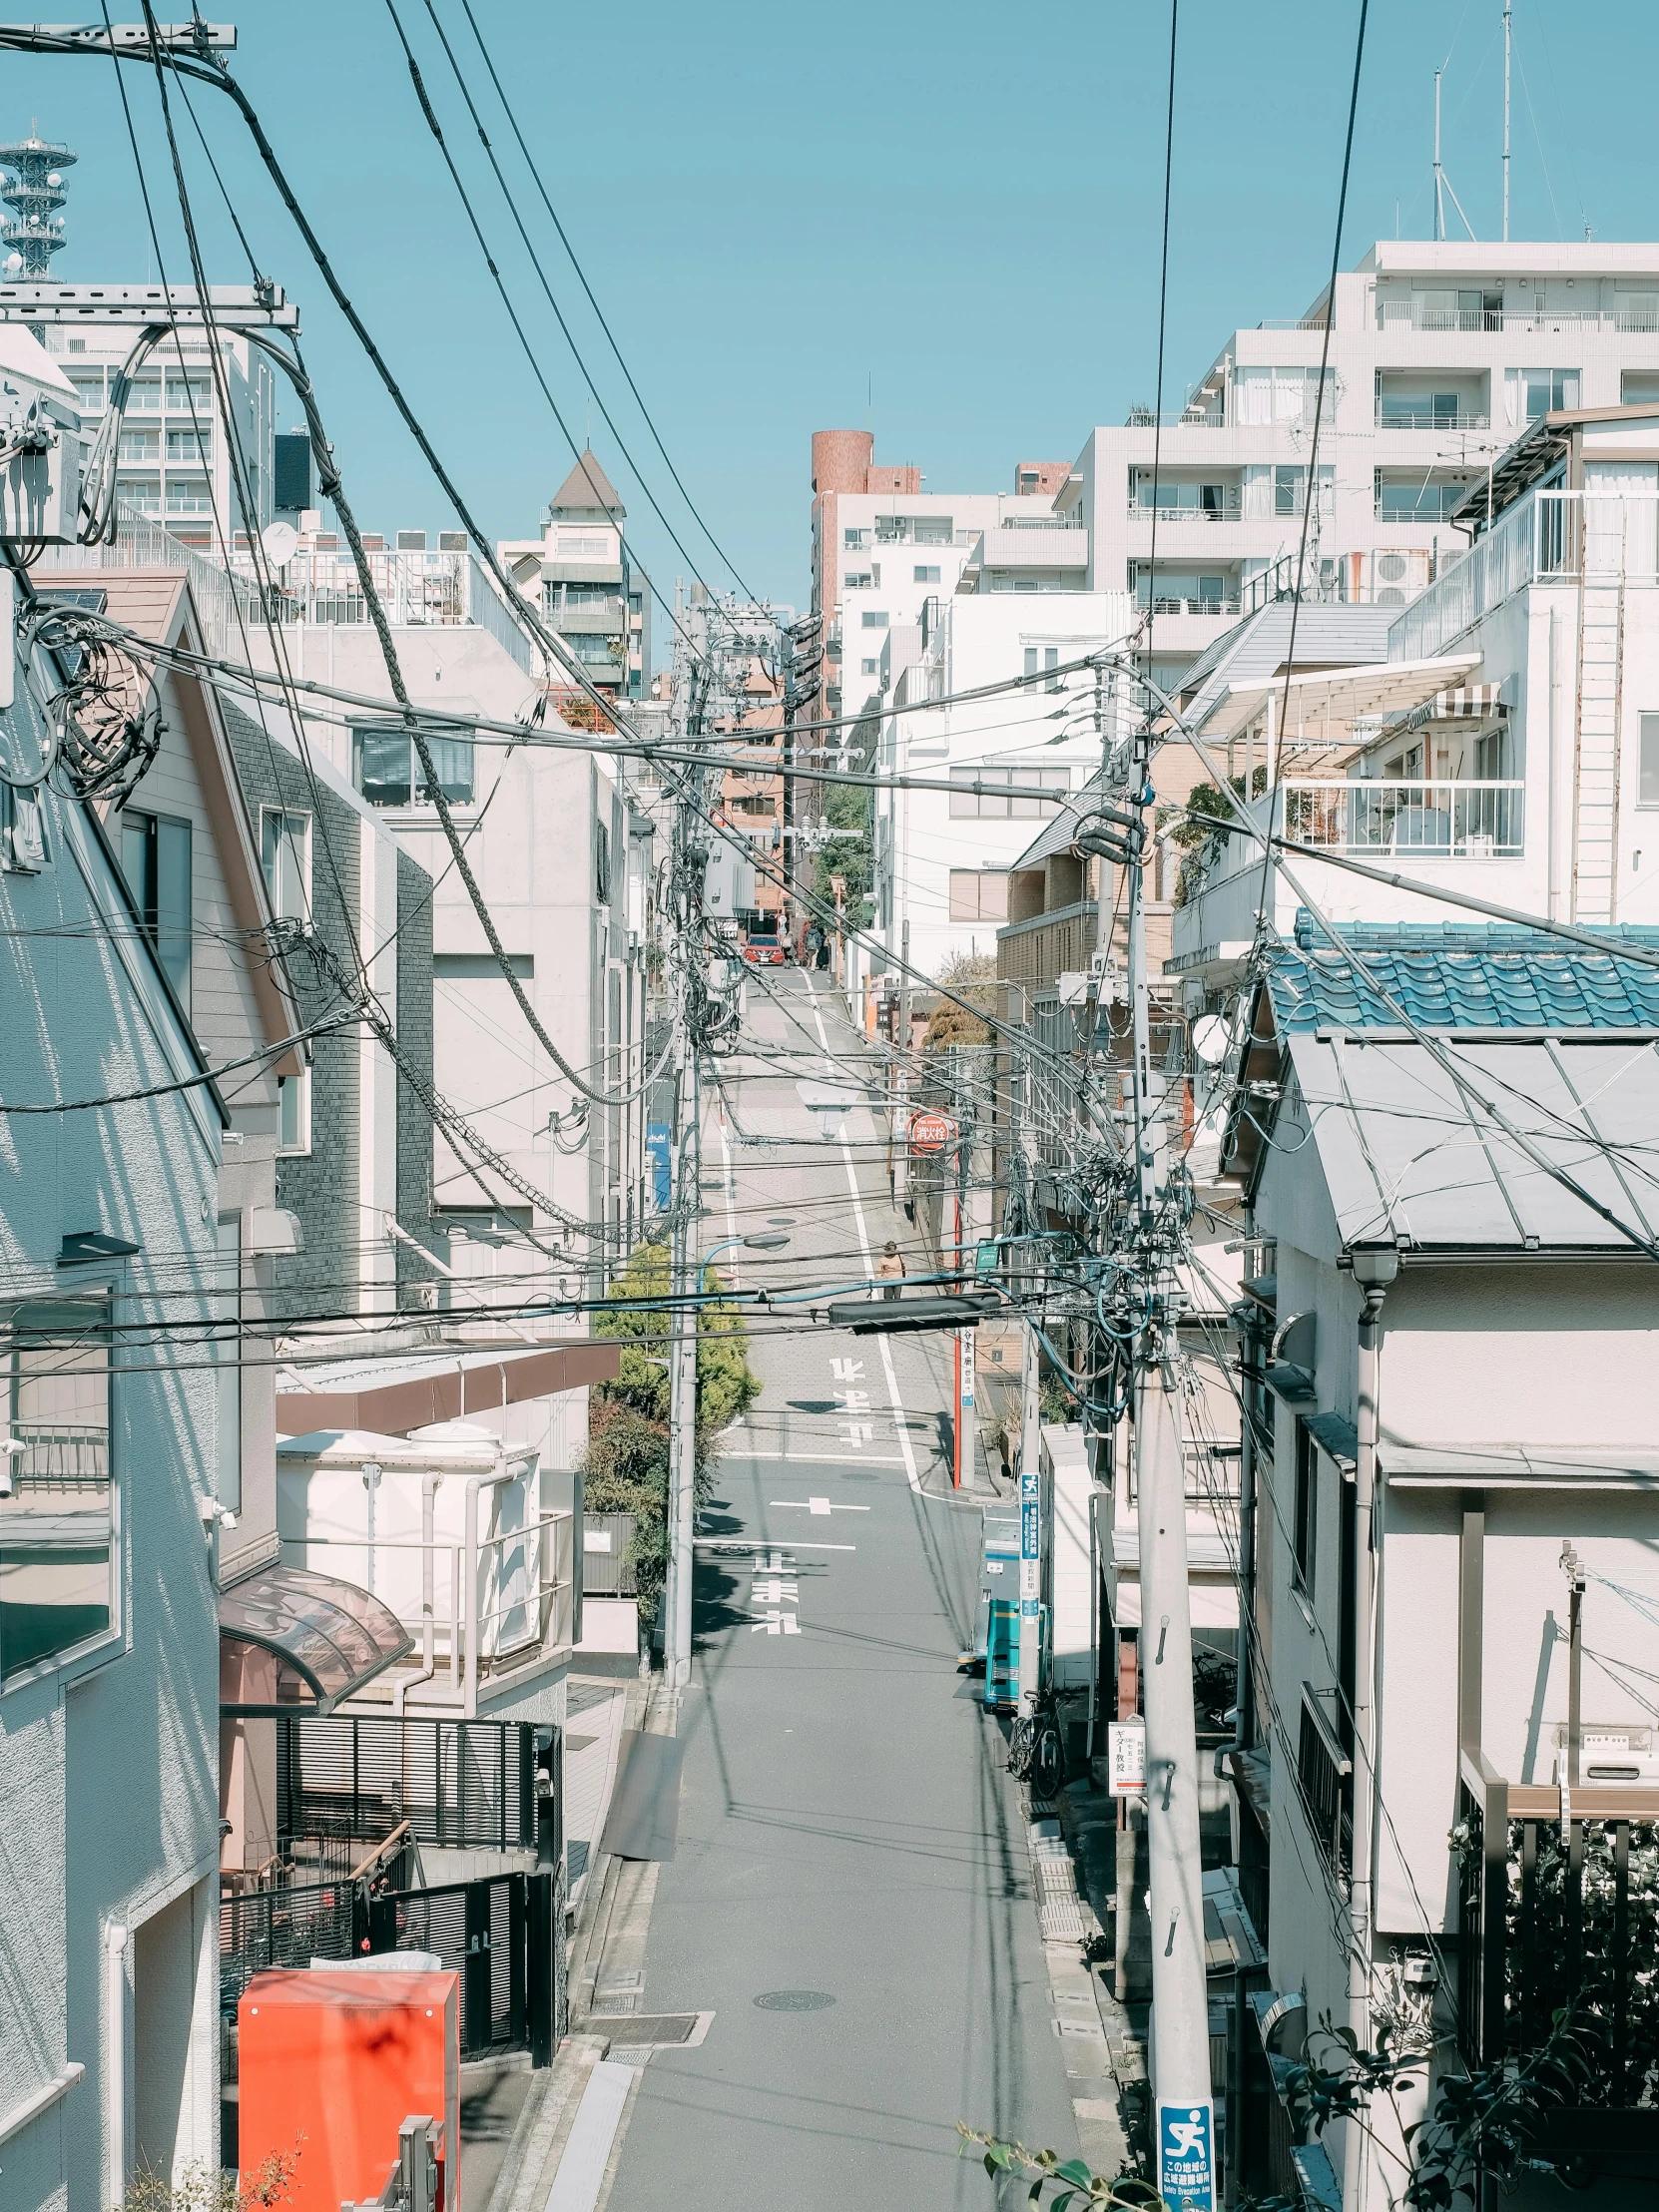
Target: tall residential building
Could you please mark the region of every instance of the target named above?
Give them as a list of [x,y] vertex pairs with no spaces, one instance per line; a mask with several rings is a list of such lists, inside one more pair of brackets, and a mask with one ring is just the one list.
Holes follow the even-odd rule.
[[[1337,281],[1308,573],[1311,595],[1403,605],[1466,543],[1449,518],[1511,440],[1546,412],[1659,398],[1659,245],[1379,242]],[[1287,589],[1298,557],[1324,334],[1324,293],[1301,317],[1235,330],[1182,406],[1156,424],[1151,410],[1136,407],[1125,426],[1093,431],[1055,508],[1087,525],[1091,589],[1129,589],[1153,615],[1154,671],[1173,678],[1251,607]]]
[[627,699],[643,699],[649,687],[651,655],[649,585],[643,574],[633,570],[623,531],[627,511],[590,447],[581,455],[550,502],[539,539],[499,542],[498,554],[522,590],[566,639],[593,685]]
[[[248,537],[231,469],[232,440],[241,457],[256,524],[262,531],[274,516],[276,374],[257,346],[233,332],[220,336],[230,405],[229,427],[222,417],[211,364],[211,342],[206,332],[186,330],[168,337],[150,353],[133,380],[119,433],[117,498],[136,513],[164,524],[180,541],[222,553]],[[96,435],[112,386],[137,334],[134,323],[88,323],[82,328],[46,325],[44,343],[78,393],[83,425],[89,437]]]
[[1019,463],[1013,493],[929,493],[918,467],[875,465],[871,432],[827,429],[813,435],[813,611],[822,621],[823,658],[815,720],[859,712],[882,690],[881,653],[889,629],[920,625],[925,604],[963,590],[1083,590],[1090,547],[1081,515],[1073,512],[1057,522],[1053,506],[1072,474],[1064,463]]

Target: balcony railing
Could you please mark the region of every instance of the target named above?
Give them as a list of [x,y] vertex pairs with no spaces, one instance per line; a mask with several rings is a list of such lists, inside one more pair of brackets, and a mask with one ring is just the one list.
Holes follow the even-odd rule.
[[1352,854],[1406,853],[1423,857],[1488,858],[1519,856],[1524,850],[1524,784],[1518,781],[1287,779],[1284,785],[1284,834],[1292,841]]
[[1383,430],[1395,429],[1409,431],[1429,430],[1457,432],[1490,429],[1489,415],[1459,410],[1449,413],[1434,410],[1379,406],[1376,413],[1376,425]]
[[1416,299],[1378,297],[1377,327],[1383,332],[1393,329],[1468,334],[1546,332],[1567,329],[1638,333],[1659,331],[1659,313],[1650,308],[1498,308],[1431,306]]
[[1144,592],[1138,595],[1138,606],[1143,612],[1150,608],[1154,614],[1169,615],[1236,616],[1241,610],[1238,596],[1205,596],[1181,597],[1162,594],[1150,596]]
[[1659,493],[1542,490],[1527,493],[1411,604],[1389,631],[1389,658],[1408,660],[1431,658],[1519,588],[1537,579],[1583,579],[1586,583],[1659,582]]

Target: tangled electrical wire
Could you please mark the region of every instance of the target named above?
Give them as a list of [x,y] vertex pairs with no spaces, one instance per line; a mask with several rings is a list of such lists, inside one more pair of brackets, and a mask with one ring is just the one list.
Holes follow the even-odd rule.
[[81,801],[111,801],[116,812],[124,807],[156,759],[166,729],[157,688],[114,643],[118,634],[89,611],[37,598],[23,607],[18,640],[30,660],[43,653],[55,659],[48,701],[49,734],[40,766],[26,777],[5,772],[5,781],[20,789],[35,789],[51,776]]

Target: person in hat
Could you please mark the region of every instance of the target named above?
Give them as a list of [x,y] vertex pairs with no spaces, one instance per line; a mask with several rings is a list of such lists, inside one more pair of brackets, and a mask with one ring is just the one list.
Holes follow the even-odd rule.
[[875,1275],[884,1285],[882,1296],[887,1301],[898,1300],[901,1295],[901,1284],[907,1273],[904,1261],[895,1241],[888,1239],[876,1264]]

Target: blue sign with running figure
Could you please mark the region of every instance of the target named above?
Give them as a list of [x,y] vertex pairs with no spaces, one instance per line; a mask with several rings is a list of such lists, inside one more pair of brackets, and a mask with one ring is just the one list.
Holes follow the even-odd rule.
[[1210,2103],[1160,2104],[1159,2109],[1159,2189],[1170,2212],[1215,2212],[1217,2202],[1213,2150],[1213,2115]]
[[667,1211],[671,1195],[671,1160],[672,1132],[667,1124],[648,1124],[645,1149],[653,1164],[653,1200],[657,1211]]

